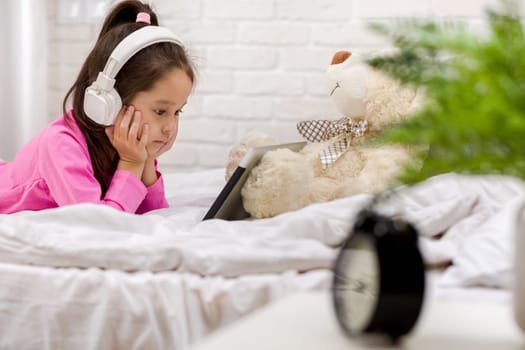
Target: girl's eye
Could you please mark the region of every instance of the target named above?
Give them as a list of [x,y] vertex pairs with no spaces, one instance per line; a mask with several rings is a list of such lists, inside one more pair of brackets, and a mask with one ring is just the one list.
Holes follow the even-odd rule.
[[166,110],[160,109],[155,109],[154,111],[157,115],[161,116],[165,114]]
[[180,113],[181,115],[184,111],[181,109],[179,110],[177,110],[175,114],[176,116],[180,116]]

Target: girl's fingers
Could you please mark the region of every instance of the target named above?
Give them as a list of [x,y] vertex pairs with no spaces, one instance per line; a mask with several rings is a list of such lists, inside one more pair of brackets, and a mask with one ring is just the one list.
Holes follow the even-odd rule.
[[115,125],[105,128],[105,132],[118,153],[121,159],[125,158],[139,162],[144,160],[147,155],[146,150],[146,145],[148,138],[149,129],[147,125],[144,125],[141,130],[142,117],[141,112],[132,106],[128,106],[117,118]]
[[140,138],[140,144],[146,147],[148,141],[149,133],[149,126],[148,124],[144,124],[142,128],[142,134]]
[[120,125],[123,118],[127,111],[128,107],[126,106],[122,108],[117,117],[113,126],[112,124],[112,127],[114,127],[113,134],[114,138],[115,137],[119,136]]
[[141,114],[139,110],[134,113],[134,117],[131,123],[131,125],[129,129],[128,140],[132,141],[138,140],[138,136],[139,128],[141,120]]
[[116,137],[118,138],[122,138],[126,139],[128,135],[129,127],[132,121],[132,117],[135,110],[133,106],[128,106],[128,107],[120,122],[120,123],[116,129]]

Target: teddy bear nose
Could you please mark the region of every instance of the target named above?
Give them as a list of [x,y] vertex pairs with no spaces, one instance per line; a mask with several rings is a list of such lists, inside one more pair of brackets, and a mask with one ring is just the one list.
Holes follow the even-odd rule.
[[332,65],[337,64],[339,64],[345,62],[352,54],[351,52],[347,51],[339,51],[334,54],[334,55],[331,62]]

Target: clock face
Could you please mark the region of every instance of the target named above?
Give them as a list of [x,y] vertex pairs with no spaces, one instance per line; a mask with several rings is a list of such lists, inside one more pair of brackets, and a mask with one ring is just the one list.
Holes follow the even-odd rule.
[[371,319],[376,308],[380,290],[379,261],[375,246],[373,241],[369,236],[361,234],[355,234],[350,240],[342,249],[340,259],[335,271],[335,293],[338,303],[340,319],[348,330],[353,333],[359,333],[365,330]]

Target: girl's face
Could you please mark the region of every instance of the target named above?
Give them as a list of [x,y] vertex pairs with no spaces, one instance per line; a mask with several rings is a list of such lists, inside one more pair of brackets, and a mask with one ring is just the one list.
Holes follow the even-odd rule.
[[137,93],[130,102],[136,110],[141,112],[142,119],[139,131],[145,123],[149,125],[149,136],[146,148],[150,157],[155,158],[171,148],[178,132],[179,116],[191,92],[193,83],[186,73],[182,70],[177,68],[168,72],[158,81],[154,85],[150,90]]

